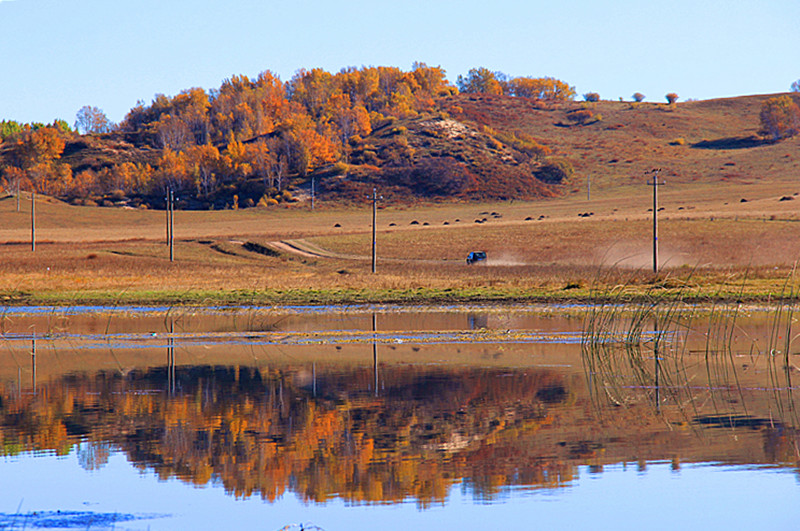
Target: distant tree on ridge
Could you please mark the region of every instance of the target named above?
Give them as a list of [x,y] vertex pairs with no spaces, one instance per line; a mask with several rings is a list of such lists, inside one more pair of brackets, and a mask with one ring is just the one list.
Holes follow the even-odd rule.
[[105,133],[111,131],[111,123],[103,111],[96,107],[87,105],[81,108],[76,115],[75,129],[82,134],[86,134]]
[[760,114],[760,118],[762,129],[761,133],[767,136],[773,141],[776,141],[794,136],[800,132],[800,108],[788,94],[767,99],[763,102]]

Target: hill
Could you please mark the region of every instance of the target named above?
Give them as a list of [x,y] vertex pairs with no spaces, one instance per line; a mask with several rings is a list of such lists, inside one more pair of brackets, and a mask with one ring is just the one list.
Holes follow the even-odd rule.
[[[63,144],[63,151],[45,167],[19,138],[11,137],[0,145],[0,162],[7,190],[19,179],[27,187],[80,204],[125,205],[162,208],[165,188],[178,189],[182,209],[216,209],[308,201],[313,183],[317,201],[364,202],[375,187],[390,202],[535,199],[561,196],[590,188],[610,190],[642,183],[652,168],[662,168],[661,176],[672,183],[742,183],[787,178],[798,170],[798,138],[772,144],[759,136],[759,111],[767,95],[668,104],[613,101],[582,102],[449,91],[439,87],[419,109],[385,114],[355,104],[340,110],[347,120],[329,110],[301,108],[293,100],[276,99],[282,118],[257,135],[255,126],[214,130],[213,106],[222,98],[222,89],[212,104],[195,90],[133,109],[117,132],[81,135],[63,131],[55,133]],[[200,100],[201,121],[191,129],[192,101]],[[206,144],[190,140],[196,135],[205,138]]]
[[590,178],[592,187],[608,189],[642,183],[652,168],[662,168],[661,176],[675,183],[706,182],[747,182],[786,178],[798,168],[797,139],[772,144],[759,136],[759,111],[767,95],[668,104],[600,101],[596,102],[543,102],[526,98],[477,94],[459,94],[436,101],[441,114],[433,118],[394,121],[389,134],[384,127],[367,137],[354,153],[355,163],[341,180],[349,183],[363,181],[365,173],[380,185],[390,186],[397,172],[388,171],[399,145],[412,152],[413,166],[438,157],[452,157],[466,174],[477,176],[474,188],[460,190],[456,195],[486,199],[535,198],[584,190]]
[[[540,109],[519,98],[462,95],[442,101],[442,107],[457,111],[456,118],[505,131],[518,131],[536,136],[556,154],[568,158],[581,180],[591,175],[593,183],[608,187],[641,182],[643,174],[653,168],[662,168],[666,177],[677,182],[748,180],[770,179],[784,176],[797,167],[797,139],[775,144],[768,143],[758,135],[761,104],[772,95],[754,96],[668,104],[602,101],[594,103],[565,102],[546,109]],[[593,115],[583,126],[570,120],[570,115],[585,110]]]

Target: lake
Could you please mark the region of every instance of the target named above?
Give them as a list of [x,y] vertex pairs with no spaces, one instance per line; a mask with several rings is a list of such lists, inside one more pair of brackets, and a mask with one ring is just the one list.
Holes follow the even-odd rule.
[[0,355],[0,529],[373,529],[773,528],[796,529],[800,494],[800,423],[796,407],[800,362],[794,340],[792,307],[597,306],[593,307],[545,305],[400,307],[362,306],[255,308],[6,308],[2,316],[3,351]]

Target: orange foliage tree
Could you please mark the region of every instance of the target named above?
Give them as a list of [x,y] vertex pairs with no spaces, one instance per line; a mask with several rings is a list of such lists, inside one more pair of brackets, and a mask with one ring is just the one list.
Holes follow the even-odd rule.
[[576,94],[575,89],[567,83],[557,79],[549,77],[538,78],[524,77],[512,78],[508,83],[509,89],[509,93],[515,96],[545,100],[572,101]]
[[762,105],[760,115],[762,134],[768,136],[772,141],[776,141],[796,135],[800,130],[800,109],[791,97],[787,95],[783,95],[766,99]]
[[40,193],[51,195],[63,195],[70,188],[72,179],[72,171],[69,165],[58,162],[64,150],[66,143],[64,130],[55,123],[54,125],[34,128],[27,125],[24,130],[13,137],[11,153],[11,158],[19,171],[15,171],[11,177],[22,185]]

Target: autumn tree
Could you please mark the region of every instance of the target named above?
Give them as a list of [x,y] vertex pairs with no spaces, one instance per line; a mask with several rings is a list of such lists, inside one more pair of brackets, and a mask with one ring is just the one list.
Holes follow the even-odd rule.
[[676,102],[679,98],[677,94],[675,93],[667,93],[665,97],[669,105],[675,104]]
[[21,169],[15,166],[6,166],[2,171],[2,184],[7,189],[21,189],[30,188],[30,184],[27,178],[27,173]]
[[210,141],[210,123],[208,115],[208,110],[210,106],[208,95],[203,89],[197,88],[193,88],[183,91],[173,98],[171,102],[171,112],[181,120],[185,125],[190,137],[191,142],[196,145],[200,145],[205,144]]
[[228,181],[240,178],[246,178],[250,176],[252,169],[246,146],[243,142],[237,140],[231,132],[224,153],[224,163],[227,167],[224,173],[224,180]]
[[162,191],[170,189],[178,191],[191,190],[194,184],[187,167],[187,161],[185,156],[181,153],[166,147],[158,161],[157,165],[157,169],[154,173],[154,183],[155,191]]
[[291,100],[302,104],[314,118],[318,118],[322,115],[324,107],[334,90],[333,81],[333,76],[329,73],[321,69],[317,68],[310,71],[302,69],[297,72],[288,83],[287,88],[287,92]]
[[269,149],[266,139],[260,138],[255,141],[246,144],[247,155],[252,169],[253,175],[262,179],[264,184],[265,188],[273,186],[269,181],[272,159],[272,154]]
[[632,97],[635,102],[641,102],[644,100],[645,96],[645,95],[639,92],[637,92],[633,94]]
[[772,141],[776,141],[794,136],[800,132],[800,109],[791,97],[787,95],[783,95],[766,99],[762,105],[760,115],[762,134],[769,137]]
[[791,86],[791,91],[794,92],[800,92],[800,79],[799,79],[795,81],[794,81]]
[[0,121],[0,143],[6,139],[16,134],[21,133],[24,129],[23,125],[18,122],[12,120],[10,121],[2,120],[4,121]]
[[514,96],[555,101],[569,101],[573,100],[576,94],[575,89],[565,82],[551,77],[538,78],[524,77],[518,77],[509,80],[508,85],[509,93]]
[[82,134],[89,134],[106,133],[111,130],[112,125],[103,111],[97,107],[87,105],[81,108],[76,115],[76,121],[74,126],[77,131]]
[[186,122],[176,115],[168,114],[163,114],[160,118],[154,125],[154,129],[159,144],[162,148],[174,150],[180,150],[186,146],[193,137],[190,129]]
[[208,111],[213,128],[215,141],[221,141],[227,139],[231,131],[238,140],[246,140],[257,136],[271,133],[285,118],[289,111],[285,85],[271,71],[264,71],[254,81],[245,76],[236,76],[224,81],[219,90],[211,91],[211,105]]
[[318,131],[319,126],[311,118],[308,114],[301,112],[294,112],[282,125],[276,138],[270,139],[269,148],[274,156],[275,163],[282,167],[291,168],[300,175],[304,175],[316,168],[335,161],[339,158],[340,153],[339,149],[329,135],[323,134]]
[[348,94],[338,94],[330,97],[325,107],[324,115],[335,127],[339,139],[343,147],[347,145],[348,140],[355,135],[368,135],[371,131],[371,127],[368,113],[363,105],[352,105]]
[[52,162],[46,162],[38,163],[27,169],[28,178],[34,190],[46,195],[65,195],[71,186],[72,176],[72,171],[69,165],[50,161]]
[[597,102],[601,99],[600,98],[599,94],[595,92],[584,93],[583,97],[586,102]]
[[307,170],[309,157],[308,152],[308,148],[302,144],[298,145],[291,136],[286,135],[282,137],[273,137],[268,140],[265,145],[267,149],[268,155],[264,160],[264,179],[267,186],[271,188],[281,189],[285,178],[288,173],[290,159],[294,157],[302,160],[302,169]]
[[59,119],[55,119],[51,125],[62,133],[72,133],[73,131],[65,120]]
[[41,193],[50,195],[59,194],[64,194],[69,187],[72,179],[72,172],[69,165],[58,162],[65,147],[66,143],[61,125],[55,124],[50,126],[43,126],[33,127],[27,124],[23,130],[12,137],[9,161],[17,168],[12,175],[14,181]]
[[416,80],[422,94],[426,97],[434,97],[452,94],[453,88],[447,81],[446,76],[446,71],[439,66],[432,67],[422,62],[414,62],[412,66],[412,74]]
[[85,198],[93,193],[97,192],[98,186],[98,176],[92,169],[85,169],[74,175],[68,194],[74,197],[78,197]]
[[59,129],[52,127],[44,127],[35,129],[28,126],[24,132],[15,137],[14,150],[14,155],[19,167],[26,169],[38,164],[44,163],[48,163],[59,158],[63,152],[66,143]]
[[477,93],[503,95],[503,89],[497,73],[491,71],[484,67],[470,69],[466,77],[458,76],[456,83],[460,92],[465,93]]

